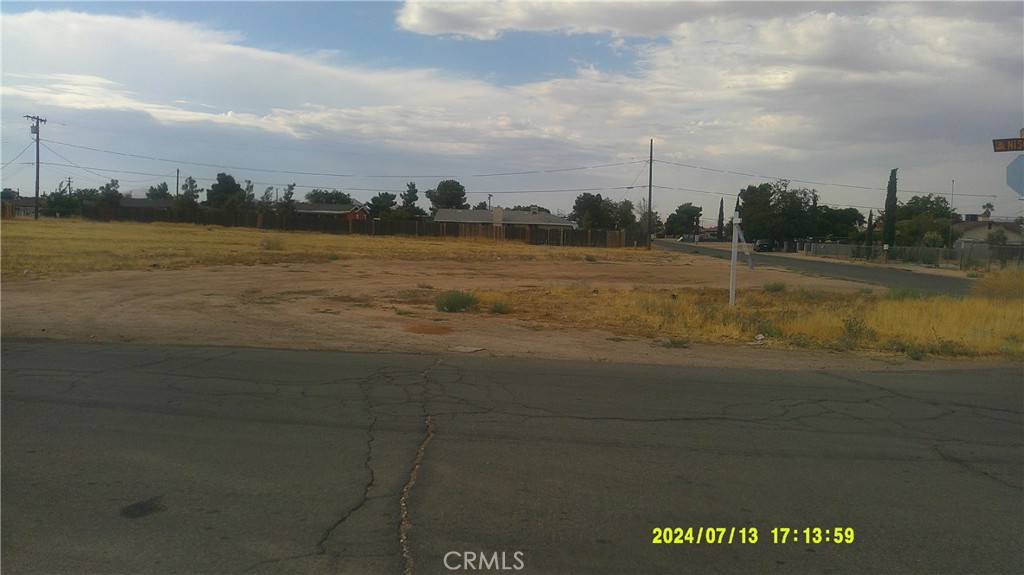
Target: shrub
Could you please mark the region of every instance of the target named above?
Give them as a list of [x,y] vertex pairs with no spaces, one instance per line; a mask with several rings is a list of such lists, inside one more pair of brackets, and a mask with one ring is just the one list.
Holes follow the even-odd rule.
[[491,303],[490,308],[492,313],[501,314],[506,314],[511,313],[512,309],[511,305],[507,302],[502,300],[496,300]]
[[766,282],[763,287],[766,292],[773,293],[779,293],[785,291],[786,287],[785,283],[781,282]]
[[909,288],[899,287],[891,287],[889,291],[888,298],[895,300],[918,299],[923,296],[917,291]]
[[449,290],[438,295],[435,300],[435,307],[438,311],[449,312],[457,312],[462,311],[476,304],[478,300],[473,294],[457,290]]
[[284,239],[280,237],[271,237],[262,239],[259,243],[259,247],[263,250],[280,251],[285,249]]

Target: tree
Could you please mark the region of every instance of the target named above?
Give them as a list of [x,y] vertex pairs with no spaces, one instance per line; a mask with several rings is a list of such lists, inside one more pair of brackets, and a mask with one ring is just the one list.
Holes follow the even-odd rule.
[[218,173],[216,181],[207,192],[207,197],[206,204],[212,207],[233,210],[239,208],[243,202],[245,193],[241,185],[237,183],[233,176],[223,173]]
[[371,217],[378,218],[388,218],[397,204],[396,199],[396,194],[385,192],[380,192],[369,201],[368,206]]
[[93,201],[95,206],[98,208],[110,209],[119,207],[123,196],[119,191],[119,181],[113,178],[109,183],[104,185],[99,188],[99,193]]
[[865,234],[866,238],[865,245],[869,247],[873,245],[873,229],[874,225],[873,218],[873,210],[869,210],[869,215],[866,229]]
[[771,231],[773,227],[772,198],[775,186],[769,183],[764,183],[757,186],[749,186],[740,192],[738,198],[738,211],[742,221],[741,225],[746,237],[752,240],[758,238],[768,238],[772,237]]
[[703,209],[688,202],[677,207],[674,213],[670,214],[665,224],[665,230],[667,235],[672,236],[680,236],[698,233],[700,228],[700,221]]
[[307,202],[321,204],[328,204],[341,205],[354,203],[350,195],[347,193],[336,190],[329,191],[322,189],[315,189],[306,193],[305,198]]
[[720,199],[720,205],[718,217],[717,222],[716,235],[716,239],[720,240],[724,240],[724,197]]
[[294,213],[296,208],[296,202],[294,199],[294,189],[297,184],[293,183],[287,186],[280,199],[274,204],[274,211],[281,215],[289,215]]
[[181,194],[175,198],[175,209],[182,210],[193,210],[198,209],[199,204],[198,199],[202,190],[198,187],[195,179],[189,176],[181,187]]
[[274,194],[275,188],[272,186],[268,186],[258,200],[255,201],[255,210],[261,214],[268,213],[274,209]]
[[905,203],[898,204],[895,210],[896,232],[893,245],[920,245],[925,243],[925,235],[932,231],[947,237],[950,235],[951,223],[959,220],[960,216],[951,209],[949,202],[946,198],[932,194],[924,196],[914,196]]
[[472,207],[473,210],[489,210],[489,208],[486,201],[480,201],[480,202]]
[[569,219],[578,223],[580,228],[585,230],[598,229],[608,229],[612,228],[613,215],[608,211],[609,204],[600,194],[582,193],[576,199]]
[[[613,203],[613,211],[615,220],[613,225],[614,229],[625,230],[638,229],[638,223],[637,218],[634,212],[635,208],[631,201],[625,199],[617,203]],[[643,219],[646,223],[646,214]]]
[[20,193],[15,190],[8,188],[3,188],[0,194],[0,200],[7,201],[11,201],[20,197]]
[[418,197],[418,192],[415,182],[408,182],[406,191],[400,194],[401,204],[392,214],[392,219],[410,220],[427,215],[425,211],[417,205]]
[[[648,224],[648,216],[647,199],[642,197],[638,201],[634,209],[636,217],[637,224],[636,228],[642,237],[646,238],[649,235],[647,230]],[[654,236],[663,236],[665,232],[665,225],[657,211],[652,214],[654,232]]]
[[1008,238],[1006,231],[1001,227],[997,227],[988,233],[985,240],[988,245],[1006,245]]
[[988,212],[988,215],[992,215],[991,214],[994,210],[994,206],[992,202],[986,202],[982,207],[982,211]]
[[436,189],[425,191],[426,198],[431,202],[431,213],[435,214],[438,209],[469,209],[469,205],[466,200],[466,192],[464,186],[455,180],[444,180],[439,183]]
[[156,186],[151,186],[148,190],[146,194],[147,199],[155,200],[160,199],[170,199],[173,197],[169,192],[169,188],[167,182],[162,182]]
[[528,206],[517,205],[510,209],[516,211],[526,211],[531,212],[535,210],[546,213],[551,214],[551,210],[541,206],[532,205]]
[[837,209],[826,206],[817,207],[817,217],[816,226],[811,235],[817,236],[847,238],[857,234],[860,228],[865,222],[863,214],[856,208]]
[[896,235],[897,201],[897,169],[892,169],[890,175],[887,190],[883,223],[882,238],[883,243],[891,246],[895,245]]

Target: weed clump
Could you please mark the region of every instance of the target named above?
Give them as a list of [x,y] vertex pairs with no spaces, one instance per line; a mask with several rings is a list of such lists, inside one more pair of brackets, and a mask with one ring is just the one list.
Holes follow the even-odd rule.
[[281,251],[285,250],[285,243],[283,238],[279,237],[262,238],[259,243],[260,250]]
[[503,300],[496,300],[491,303],[490,309],[492,313],[501,314],[506,314],[511,313],[512,307],[509,303]]
[[786,284],[783,282],[766,282],[763,287],[766,292],[771,293],[780,293],[786,291]]
[[476,304],[478,300],[473,294],[457,290],[449,290],[438,295],[435,299],[435,307],[438,311],[447,312],[458,312],[463,311]]

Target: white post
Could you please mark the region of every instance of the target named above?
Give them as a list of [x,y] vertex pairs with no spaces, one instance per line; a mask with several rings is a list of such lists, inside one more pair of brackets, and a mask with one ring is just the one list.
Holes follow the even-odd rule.
[[730,308],[735,306],[736,279],[737,269],[738,245],[739,226],[742,221],[738,214],[734,212],[732,230],[732,242],[730,272]]

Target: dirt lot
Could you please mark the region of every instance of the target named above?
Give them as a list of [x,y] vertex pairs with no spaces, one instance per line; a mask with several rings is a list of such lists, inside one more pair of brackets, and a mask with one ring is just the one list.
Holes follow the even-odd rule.
[[[2,289],[2,330],[3,338],[133,342],[143,344],[217,345],[383,352],[458,353],[688,365],[742,365],[796,369],[847,368],[893,369],[962,364],[966,362],[910,361],[903,357],[861,356],[818,351],[769,349],[752,345],[694,345],[684,348],[668,348],[653,340],[518,319],[489,313],[440,313],[430,303],[437,290],[542,288],[582,281],[594,289],[629,288],[640,285],[658,288],[700,287],[727,288],[729,274],[727,261],[682,254],[667,257],[660,263],[560,261],[495,261],[491,262],[340,260],[326,263],[207,267],[179,270],[97,272],[60,277],[4,278]],[[783,281],[789,287],[854,293],[863,284],[805,276],[772,268],[740,269],[738,288],[757,288],[768,282]]]

